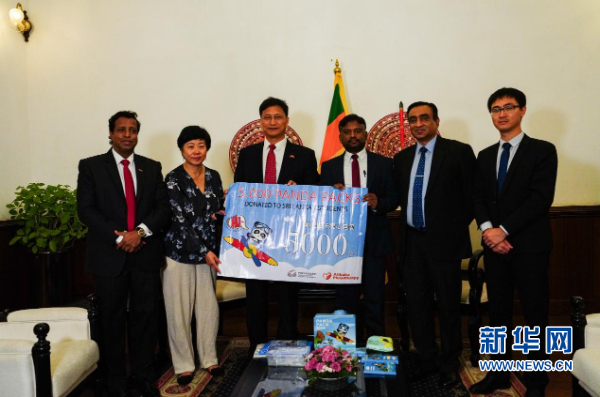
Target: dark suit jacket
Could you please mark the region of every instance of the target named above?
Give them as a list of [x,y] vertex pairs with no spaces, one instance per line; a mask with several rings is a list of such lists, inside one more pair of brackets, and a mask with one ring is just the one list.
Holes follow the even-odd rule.
[[[287,184],[288,181],[292,180],[299,185],[317,185],[319,181],[319,175],[317,171],[317,164],[314,150],[294,144],[288,141],[286,146],[280,171],[277,181],[278,184]],[[264,176],[262,168],[262,161],[264,142],[262,142],[245,148],[240,151],[237,167],[234,176],[234,182],[260,183],[264,183]]]
[[[365,252],[371,255],[384,256],[393,251],[393,242],[390,230],[389,221],[386,214],[396,208],[398,204],[398,196],[393,178],[392,168],[393,164],[392,160],[378,154],[367,152],[367,187],[370,193],[374,193],[378,199],[378,204],[375,213],[369,208],[365,244]],[[337,183],[345,184],[344,171],[344,154],[322,163],[320,184],[324,186],[331,186]]]
[[[86,256],[86,269],[94,274],[111,277],[115,277],[122,271],[127,255],[125,251],[115,249],[117,235],[113,232],[127,230],[127,207],[125,195],[115,160],[111,150],[105,154],[81,160],[79,166],[77,197],[78,213],[81,220],[89,229],[87,237]],[[160,163],[136,154],[135,161],[137,184],[135,226],[144,223],[154,234],[143,239],[145,244],[139,252],[130,255],[136,255],[139,263],[143,263],[150,269],[158,269],[164,262],[163,230],[168,222],[170,214],[166,188],[162,176]]]
[[[438,136],[434,150],[428,184],[424,199],[424,210],[428,243],[435,259],[441,261],[450,261],[470,257],[472,253],[469,232],[469,225],[473,219],[473,190],[476,161],[472,148],[466,144]],[[413,145],[397,154],[394,158],[394,173],[399,193],[401,209],[400,252],[406,252],[407,204],[409,199],[410,176],[417,145]]]
[[513,246],[513,253],[529,253],[550,251],[552,247],[552,240],[549,215],[549,210],[554,198],[558,162],[556,149],[552,143],[531,138],[525,134],[508,169],[502,192],[497,192],[497,173],[496,168],[499,142],[481,151],[477,157],[478,171],[476,179],[475,213],[478,225],[490,220],[494,227],[503,226],[509,233],[508,240]]

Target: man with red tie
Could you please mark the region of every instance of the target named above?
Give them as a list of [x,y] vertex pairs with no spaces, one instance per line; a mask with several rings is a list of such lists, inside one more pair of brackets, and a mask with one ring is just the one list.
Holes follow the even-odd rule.
[[[319,181],[316,158],[313,150],[290,142],[286,138],[285,132],[289,123],[288,106],[285,101],[270,96],[259,106],[260,123],[265,135],[265,141],[245,148],[240,151],[238,162],[234,177],[235,182],[297,185],[316,185]],[[268,335],[268,295],[269,281],[247,279],[246,284],[247,308],[247,323],[248,333],[251,344],[251,355],[256,344],[266,342]],[[277,339],[295,339],[298,333],[297,328],[298,309],[297,290],[296,284],[287,282],[272,282],[277,296],[279,321],[277,331]]]
[[159,300],[161,292],[159,270],[164,260],[162,233],[169,219],[170,210],[160,163],[133,153],[137,143],[140,123],[135,112],[121,111],[109,118],[109,141],[112,147],[107,153],[80,161],[77,194],[78,213],[81,220],[89,228],[86,250],[86,269],[94,275],[95,289],[100,301],[103,330],[101,354],[106,366],[109,397],[131,396],[127,389],[126,362],[126,333],[129,333],[128,348],[132,379],[135,386],[145,396],[161,396],[154,384],[154,351],[157,339],[157,317]]
[[[339,285],[336,290],[336,307],[356,315],[359,328],[357,334],[362,334],[362,326],[366,324],[367,336],[386,335],[384,324],[384,300],[386,256],[393,251],[393,243],[387,213],[398,206],[398,196],[394,182],[392,169],[393,165],[392,159],[365,150],[367,136],[365,119],[355,114],[351,114],[344,117],[339,123],[339,138],[346,152],[323,163],[321,171],[321,185],[343,189],[347,186],[368,188],[368,192],[363,198],[369,205],[363,262],[362,284]],[[358,306],[361,289],[364,296],[364,315]]]

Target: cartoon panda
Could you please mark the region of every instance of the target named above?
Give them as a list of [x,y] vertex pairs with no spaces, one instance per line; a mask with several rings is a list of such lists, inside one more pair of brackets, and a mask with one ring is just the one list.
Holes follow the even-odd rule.
[[265,224],[261,222],[256,221],[253,226],[252,230],[247,235],[249,241],[248,242],[253,245],[259,247],[263,244],[272,232],[271,228]]

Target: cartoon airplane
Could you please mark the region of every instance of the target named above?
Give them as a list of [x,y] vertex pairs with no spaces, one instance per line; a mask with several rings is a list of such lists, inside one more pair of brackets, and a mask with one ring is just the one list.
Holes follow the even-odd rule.
[[278,266],[278,262],[267,254],[258,249],[270,234],[271,230],[268,226],[260,222],[255,222],[252,231],[245,236],[242,236],[240,240],[228,236],[224,237],[224,240],[236,248],[243,252],[244,256],[251,258],[256,266],[260,267],[262,262],[266,263],[273,266]]
[[334,332],[326,332],[326,336],[327,335],[341,342],[354,344],[355,342],[352,340],[348,338],[343,335],[337,334]]
[[349,329],[349,325],[342,323],[341,322],[338,326],[337,330],[333,332],[325,332],[325,334],[341,342],[346,343],[350,343],[354,344],[355,342],[345,336]]

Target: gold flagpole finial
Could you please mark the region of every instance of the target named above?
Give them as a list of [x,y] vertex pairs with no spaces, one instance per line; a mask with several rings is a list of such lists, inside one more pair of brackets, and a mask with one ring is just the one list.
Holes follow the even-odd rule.
[[336,60],[335,67],[333,71],[334,73],[334,75],[339,74],[341,74],[341,68],[339,68],[339,62],[337,58]]

